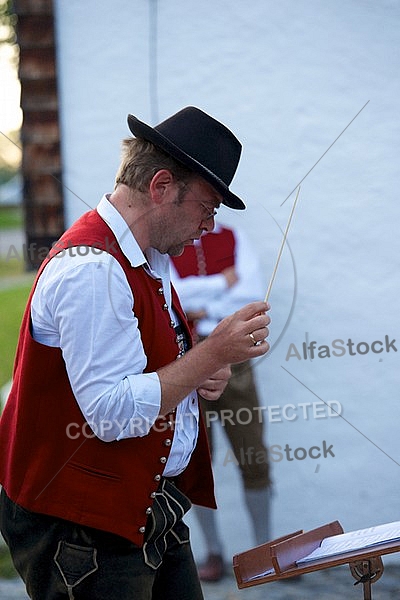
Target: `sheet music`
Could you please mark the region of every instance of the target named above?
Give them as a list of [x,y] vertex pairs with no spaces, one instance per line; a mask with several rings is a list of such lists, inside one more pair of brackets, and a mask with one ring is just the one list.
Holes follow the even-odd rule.
[[311,553],[305,557],[296,561],[297,566],[323,558],[329,557],[348,552],[360,550],[386,542],[395,541],[400,540],[400,521],[390,523],[355,531],[332,536],[323,539],[319,547]]
[[259,579],[271,574],[274,574],[275,572],[274,568],[270,568],[260,573],[254,574],[256,575],[250,576],[247,580],[246,578],[246,582],[248,582]]

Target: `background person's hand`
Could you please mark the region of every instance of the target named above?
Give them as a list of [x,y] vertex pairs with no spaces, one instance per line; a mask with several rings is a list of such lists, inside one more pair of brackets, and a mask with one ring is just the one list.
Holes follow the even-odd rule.
[[236,270],[234,266],[226,268],[222,272],[222,273],[225,277],[228,288],[232,287],[233,285],[237,283],[238,279],[237,271]]

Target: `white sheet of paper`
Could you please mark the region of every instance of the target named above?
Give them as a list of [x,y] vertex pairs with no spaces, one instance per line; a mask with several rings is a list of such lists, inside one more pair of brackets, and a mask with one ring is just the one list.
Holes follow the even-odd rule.
[[275,573],[274,568],[272,568],[267,570],[266,570],[263,572],[252,576],[247,580],[245,581],[252,581],[266,576],[271,574]]
[[360,550],[364,548],[371,547],[386,542],[400,540],[400,521],[389,523],[364,529],[328,537],[323,540],[318,548],[304,558],[298,560],[296,564],[298,565],[314,561],[322,558],[329,557],[348,552]]

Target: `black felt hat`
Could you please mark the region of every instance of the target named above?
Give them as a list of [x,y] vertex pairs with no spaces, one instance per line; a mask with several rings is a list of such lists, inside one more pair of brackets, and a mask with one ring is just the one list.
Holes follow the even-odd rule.
[[149,141],[200,175],[214,187],[223,196],[223,204],[233,209],[244,209],[245,205],[242,200],[230,191],[229,187],[238,166],[242,147],[240,142],[227,127],[196,107],[186,107],[153,128],[142,122],[132,115],[128,115],[128,124],[131,131],[135,136]]

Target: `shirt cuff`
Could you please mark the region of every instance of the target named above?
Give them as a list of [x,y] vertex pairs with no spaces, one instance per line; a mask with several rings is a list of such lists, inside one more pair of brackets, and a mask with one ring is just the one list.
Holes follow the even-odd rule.
[[148,434],[155,421],[159,415],[161,404],[161,385],[157,373],[146,373],[138,375],[129,375],[126,377],[132,396],[135,400],[135,409],[134,414],[127,422],[125,426],[118,435],[117,440],[134,437],[142,437]]

